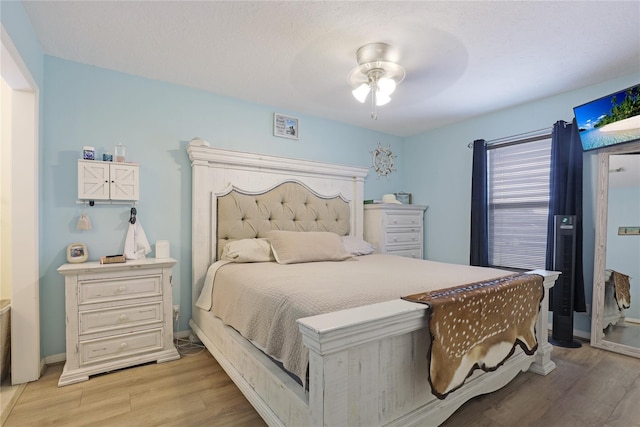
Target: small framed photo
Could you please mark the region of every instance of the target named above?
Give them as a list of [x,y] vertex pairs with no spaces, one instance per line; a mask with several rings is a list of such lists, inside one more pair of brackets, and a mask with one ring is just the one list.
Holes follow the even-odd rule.
[[67,246],[67,261],[70,263],[81,263],[87,261],[88,257],[88,253],[87,246],[83,243],[77,242],[71,244]]
[[396,197],[397,200],[403,204],[411,204],[412,200],[411,193],[399,192],[395,193]]
[[299,119],[294,117],[284,115],[276,113],[274,115],[274,122],[273,126],[274,130],[274,136],[282,137],[287,138],[299,140]]

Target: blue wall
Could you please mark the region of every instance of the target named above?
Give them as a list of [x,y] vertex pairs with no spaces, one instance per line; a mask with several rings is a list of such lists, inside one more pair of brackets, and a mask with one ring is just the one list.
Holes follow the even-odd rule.
[[[141,186],[138,216],[151,244],[160,239],[170,240],[171,255],[180,262],[174,269],[174,304],[180,304],[182,314],[178,330],[187,330],[191,311],[191,170],[185,146],[191,138],[198,136],[221,148],[370,167],[372,151],[379,141],[398,155],[398,171],[387,180],[370,173],[365,184],[365,198],[372,198],[404,189],[402,177],[404,156],[400,138],[326,120],[241,101],[189,88],[133,76],[45,56],[44,145],[41,171],[42,179],[43,236],[41,274],[42,344],[45,356],[64,352],[64,280],[55,270],[66,261],[65,248],[70,243],[78,241],[87,244],[91,261],[104,255],[122,252],[128,224],[130,206],[99,205],[85,209],[93,224],[92,231],[77,231],[76,222],[83,208],[77,205],[77,161],[84,145],[94,146],[99,157],[105,151],[113,151],[116,143],[121,142],[127,147],[127,160],[140,163]],[[273,137],[273,112],[295,115],[300,118],[300,140]]]
[[4,28],[19,52],[21,57],[37,84],[42,89],[44,77],[44,56],[40,44],[23,7],[22,2],[18,1],[0,1],[0,20]]

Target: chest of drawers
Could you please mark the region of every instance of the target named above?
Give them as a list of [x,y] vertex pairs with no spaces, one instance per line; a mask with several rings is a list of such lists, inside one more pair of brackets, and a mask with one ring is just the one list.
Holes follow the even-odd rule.
[[423,223],[426,206],[418,205],[383,204],[364,205],[364,239],[376,246],[377,252],[423,259]]
[[65,277],[66,346],[66,362],[58,386],[84,381],[92,375],[152,361],[162,362],[178,359],[179,355],[173,343],[172,312],[172,268],[177,262],[171,258],[162,259],[147,258],[119,264],[100,265],[97,261],[78,264],[64,264],[57,271]]

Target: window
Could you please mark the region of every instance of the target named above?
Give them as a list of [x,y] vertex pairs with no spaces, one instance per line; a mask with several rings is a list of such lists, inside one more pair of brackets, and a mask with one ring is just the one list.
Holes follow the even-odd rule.
[[551,142],[551,135],[503,144],[489,145],[487,149],[488,211],[488,260],[490,265],[495,266],[527,270],[540,268],[545,269],[548,212],[549,208]]

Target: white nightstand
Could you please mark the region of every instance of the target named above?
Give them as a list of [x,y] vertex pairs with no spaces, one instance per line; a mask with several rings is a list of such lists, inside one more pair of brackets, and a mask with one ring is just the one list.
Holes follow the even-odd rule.
[[423,258],[423,224],[424,212],[428,206],[417,205],[391,204],[366,204],[364,208],[364,239],[376,246],[377,252],[421,259]]
[[66,362],[58,384],[62,386],[87,380],[92,375],[152,361],[163,362],[174,360],[180,357],[173,343],[172,311],[172,267],[178,262],[170,258],[163,259],[148,258],[124,263],[102,265],[98,262],[89,262],[77,264],[63,264],[57,271],[65,277],[66,340]]

